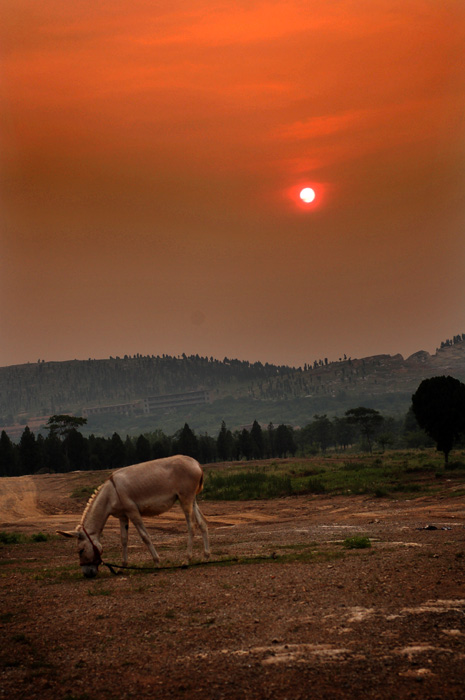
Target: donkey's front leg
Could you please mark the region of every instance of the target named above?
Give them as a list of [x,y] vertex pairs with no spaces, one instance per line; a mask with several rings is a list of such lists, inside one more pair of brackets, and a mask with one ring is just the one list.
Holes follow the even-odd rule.
[[142,540],[147,547],[150,552],[153,559],[158,565],[160,558],[156,550],[151,541],[148,533],[143,522],[139,512],[135,511],[128,512],[129,518],[136,528]]
[[127,516],[124,515],[119,518],[120,522],[120,528],[122,548],[122,562],[125,567],[128,563],[128,533],[129,521]]

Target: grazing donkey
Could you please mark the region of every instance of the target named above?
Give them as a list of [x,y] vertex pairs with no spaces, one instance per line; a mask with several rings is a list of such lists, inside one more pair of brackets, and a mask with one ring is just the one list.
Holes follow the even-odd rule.
[[151,541],[142,519],[142,515],[157,515],[168,511],[178,499],[187,521],[188,535],[187,553],[189,562],[192,557],[192,546],[195,523],[194,518],[202,533],[205,559],[210,557],[208,530],[206,522],[197,505],[196,496],[203,489],[203,470],[196,460],[187,456],[178,455],[130,466],[117,470],[100,486],[89,500],[81,518],[81,523],[72,531],[58,531],[62,536],[78,538],[78,550],[81,569],[84,576],[90,578],[95,577],[102,562],[101,555],[103,550],[100,540],[101,533],[110,514],[120,519],[123,565],[127,565],[128,524],[130,520],[136,528],[142,540],[149,550],[155,562],[159,563],[159,556]]

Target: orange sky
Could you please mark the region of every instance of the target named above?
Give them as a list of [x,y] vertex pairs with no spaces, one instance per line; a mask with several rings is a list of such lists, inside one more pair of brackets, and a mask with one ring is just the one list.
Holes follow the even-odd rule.
[[[465,4],[460,0],[265,0],[170,0],[81,0],[0,0],[1,276],[1,325],[0,364],[135,354],[199,354],[300,365],[318,358],[435,350],[440,341],[465,330]],[[314,205],[299,204],[298,191],[308,184],[318,193]]]

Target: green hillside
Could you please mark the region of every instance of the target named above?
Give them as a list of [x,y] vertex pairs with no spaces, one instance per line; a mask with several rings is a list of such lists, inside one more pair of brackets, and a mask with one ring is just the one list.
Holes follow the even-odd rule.
[[[300,368],[248,362],[226,358],[222,360],[197,356],[137,356],[99,360],[33,363],[0,368],[0,427],[12,434],[27,423],[36,431],[51,414],[68,413],[88,416],[87,432],[106,435],[116,432],[123,434],[137,434],[159,428],[171,434],[186,422],[197,432],[217,433],[222,419],[233,429],[257,420],[261,423],[305,425],[316,412],[339,416],[348,408],[359,405],[375,408],[387,414],[400,415],[408,410],[411,395],[423,378],[447,373],[465,381],[465,336],[455,336],[453,340],[443,342],[434,355],[420,351],[406,359],[399,355],[380,355],[358,359],[344,357],[335,362],[319,360]],[[189,392],[202,391],[206,399],[195,404]],[[159,398],[176,394],[176,401]]]

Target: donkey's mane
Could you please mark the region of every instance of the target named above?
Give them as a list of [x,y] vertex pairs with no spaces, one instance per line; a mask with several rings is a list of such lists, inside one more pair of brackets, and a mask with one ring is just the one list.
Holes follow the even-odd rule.
[[106,483],[106,481],[99,486],[98,486],[90,497],[87,503],[81,518],[80,526],[84,524],[85,518],[93,503],[98,494],[103,487]]

